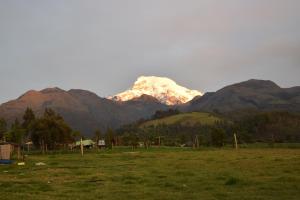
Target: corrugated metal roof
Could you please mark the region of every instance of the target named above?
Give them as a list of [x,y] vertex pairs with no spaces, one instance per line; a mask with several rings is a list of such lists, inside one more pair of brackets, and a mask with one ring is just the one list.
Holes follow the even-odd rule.
[[[88,146],[93,145],[96,143],[94,141],[90,140],[84,140],[82,141],[83,145],[84,146]],[[80,144],[81,141],[76,141],[76,146],[80,146],[81,142]]]

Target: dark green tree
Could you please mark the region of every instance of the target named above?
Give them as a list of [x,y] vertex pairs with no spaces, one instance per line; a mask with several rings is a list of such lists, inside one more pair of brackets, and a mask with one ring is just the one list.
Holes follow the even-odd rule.
[[23,116],[23,122],[22,124],[23,128],[27,129],[30,125],[35,119],[35,115],[32,109],[31,108],[27,108],[25,111],[24,115]]
[[101,129],[96,129],[98,130],[95,130],[94,134],[94,138],[96,142],[97,145],[102,136],[102,134],[100,130]]
[[51,109],[46,109],[43,116],[40,118],[36,119],[31,127],[32,134],[31,135],[32,140],[35,146],[40,147],[43,151],[49,149],[54,149],[58,146],[62,146],[66,144],[74,141],[73,132],[72,130],[62,117],[56,113]]
[[108,128],[105,135],[105,142],[107,147],[111,149],[112,149],[115,144],[115,135],[114,131],[110,128]]
[[0,140],[4,139],[4,137],[3,139],[4,135],[7,131],[7,122],[4,120],[6,119],[0,118]]
[[21,155],[21,147],[23,143],[24,145],[25,132],[27,132],[23,128],[18,119],[16,118],[14,123],[11,126],[11,127],[10,131],[8,131],[5,137],[7,138],[7,141],[17,143],[18,145],[18,159],[20,159]]
[[80,139],[82,136],[80,131],[75,130],[73,131],[72,132],[72,138],[76,139]]
[[133,150],[136,149],[139,143],[139,137],[137,133],[130,132],[132,133],[125,133],[123,137],[123,142],[124,140],[125,145],[131,146]]
[[226,135],[224,130],[220,128],[213,128],[211,131],[211,141],[212,145],[219,147],[220,147],[224,146],[226,138]]
[[25,131],[25,136],[27,140],[30,135],[31,135],[31,130],[33,122],[34,124],[35,119],[35,115],[32,109],[31,108],[27,108],[23,116],[23,121],[22,126]]
[[6,135],[6,139],[7,141],[16,143],[20,145],[24,142],[25,131],[21,125],[18,119],[16,118],[14,122],[11,126],[10,132],[9,130]]

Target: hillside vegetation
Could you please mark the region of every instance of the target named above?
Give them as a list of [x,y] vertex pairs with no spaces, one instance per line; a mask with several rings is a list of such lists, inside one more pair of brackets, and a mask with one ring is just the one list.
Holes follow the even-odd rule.
[[161,119],[157,119],[149,121],[146,122],[141,125],[142,127],[145,126],[145,127],[153,125],[154,126],[160,125],[161,124],[170,125],[175,124],[188,125],[192,125],[199,124],[199,123],[203,125],[211,125],[215,123],[216,122],[221,120],[221,118],[215,116],[209,113],[199,112],[193,112],[189,113],[185,113],[179,114],[172,116],[166,117]]
[[163,139],[161,143],[168,146],[179,146],[184,145],[191,146],[196,144],[198,140],[200,145],[209,146],[223,146],[227,144],[233,144],[233,134],[236,133],[239,143],[246,143],[265,142],[272,146],[274,143],[293,142],[300,142],[300,116],[297,114],[285,112],[267,112],[257,113],[248,111],[246,115],[240,114],[235,115],[235,114],[219,116],[218,114],[200,113],[195,112],[170,115],[168,115],[177,112],[169,110],[164,112],[157,112],[152,118],[153,120],[126,125],[116,131],[118,135],[122,137],[124,144],[133,144],[137,145],[139,141],[151,144],[159,144],[157,138],[162,137]]

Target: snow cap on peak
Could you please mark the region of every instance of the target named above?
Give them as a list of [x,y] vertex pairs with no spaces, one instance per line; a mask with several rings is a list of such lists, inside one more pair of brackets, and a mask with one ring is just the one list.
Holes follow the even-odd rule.
[[196,96],[200,96],[203,94],[196,90],[191,90],[181,86],[177,85],[175,81],[165,77],[147,76],[140,76],[134,84],[132,88],[126,91],[116,95],[110,99],[112,99],[119,101],[127,101],[141,96],[145,94],[156,98],[162,103],[169,105],[173,105],[185,103],[191,100]]

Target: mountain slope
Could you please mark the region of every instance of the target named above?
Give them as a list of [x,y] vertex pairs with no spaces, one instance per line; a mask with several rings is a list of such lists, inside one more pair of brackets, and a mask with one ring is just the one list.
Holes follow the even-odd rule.
[[16,118],[22,119],[25,109],[28,107],[32,108],[37,115],[41,115],[45,108],[52,108],[64,117],[65,120],[70,124],[73,129],[81,131],[84,135],[88,136],[92,135],[94,130],[99,128],[103,130],[109,127],[115,128],[121,125],[135,121],[141,118],[147,118],[154,114],[156,110],[162,109],[162,110],[167,108],[167,106],[162,104],[152,97],[144,96],[132,100],[127,102],[117,102],[103,98],[98,97],[97,95],[91,92],[83,90],[73,90],[67,91],[57,88],[50,88],[40,91],[29,91],[15,100],[10,101],[1,105],[0,108],[0,117],[5,118],[8,122],[12,122]]
[[202,94],[201,92],[194,90],[190,90],[184,87],[178,85],[172,80],[168,78],[159,77],[151,76],[143,76],[138,78],[131,89],[116,95],[110,98],[116,101],[127,101],[141,96],[145,94],[153,97],[157,99],[162,103],[168,105],[173,105],[182,104],[187,102],[191,100],[196,96],[201,96]]
[[282,110],[296,112],[300,112],[300,87],[286,88],[281,88],[271,81],[252,80],[228,86],[214,93],[207,93],[203,96],[197,96],[191,101],[183,105],[169,106],[162,104],[160,100],[150,95],[143,95],[135,97],[128,101],[115,101],[102,98],[91,92],[84,90],[73,90],[67,91],[57,88],[50,88],[39,91],[30,90],[23,95],[16,99],[0,105],[0,117],[4,118],[10,123],[16,118],[22,119],[22,115],[27,107],[31,107],[39,116],[43,113],[45,108],[52,108],[64,117],[74,130],[79,130],[87,136],[92,135],[95,129],[99,128],[103,130],[109,127],[115,128],[121,125],[133,122],[142,118],[148,118],[154,114],[156,110],[165,110],[171,108],[178,108],[183,111],[199,111],[212,112],[217,111],[222,113],[250,109],[259,111],[278,110]]
[[141,127],[155,126],[163,124],[168,125],[176,124],[179,123],[183,125],[193,125],[199,123],[203,125],[209,125],[213,124],[217,121],[220,121],[221,119],[209,113],[193,112],[191,113],[183,113],[167,117],[160,119],[151,120],[141,124]]
[[183,107],[184,110],[195,111],[211,111],[228,112],[236,110],[250,109],[263,110],[282,110],[298,112],[300,111],[300,87],[289,88],[287,89],[281,88],[277,85],[271,81],[257,80],[253,79],[251,80],[235,84],[225,87],[217,92],[211,93],[206,93],[203,97],[198,97],[194,99]]

